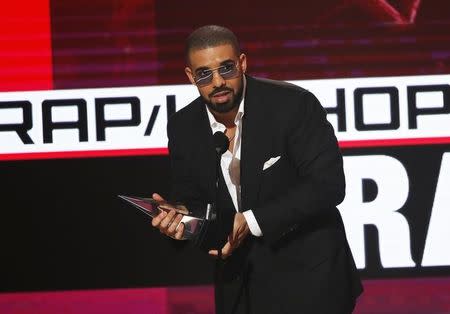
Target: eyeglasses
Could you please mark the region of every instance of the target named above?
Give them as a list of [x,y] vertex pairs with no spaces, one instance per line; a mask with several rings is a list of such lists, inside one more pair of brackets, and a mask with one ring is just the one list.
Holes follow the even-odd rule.
[[213,72],[217,70],[219,75],[226,80],[236,78],[239,72],[237,67],[238,63],[237,61],[230,61],[220,66],[212,69],[200,69],[195,72],[194,81],[197,86],[204,86],[208,85],[212,82],[213,78]]

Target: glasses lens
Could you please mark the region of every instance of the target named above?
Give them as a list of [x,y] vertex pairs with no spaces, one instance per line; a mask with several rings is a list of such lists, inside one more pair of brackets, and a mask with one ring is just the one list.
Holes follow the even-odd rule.
[[238,71],[237,70],[236,63],[232,62],[224,65],[217,70],[219,70],[219,74],[225,79],[229,79],[233,78],[237,75]]
[[212,72],[211,70],[203,70],[196,73],[196,77],[195,80],[196,84],[200,86],[204,86],[210,84],[212,80],[213,77]]
[[213,70],[217,70],[220,76],[224,79],[231,79],[236,77],[238,73],[237,64],[234,62],[230,62],[217,68],[211,69],[204,69],[196,72],[195,75],[195,82],[197,86],[204,86],[208,85],[212,82],[213,76]]

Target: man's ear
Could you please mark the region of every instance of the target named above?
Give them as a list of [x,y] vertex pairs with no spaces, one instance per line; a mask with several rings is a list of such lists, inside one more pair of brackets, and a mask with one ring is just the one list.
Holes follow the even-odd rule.
[[195,85],[195,82],[192,71],[189,67],[185,67],[185,72],[188,77],[188,78],[191,83],[191,84]]
[[246,56],[243,52],[239,57],[239,60],[241,68],[242,73],[246,73],[247,65],[247,61]]

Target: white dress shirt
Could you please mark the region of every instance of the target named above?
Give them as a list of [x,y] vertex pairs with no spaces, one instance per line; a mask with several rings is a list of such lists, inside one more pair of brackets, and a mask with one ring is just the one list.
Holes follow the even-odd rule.
[[[221,168],[225,182],[233,202],[236,211],[241,211],[241,196],[240,173],[241,140],[242,136],[242,120],[244,113],[244,97],[243,97],[234,121],[236,126],[234,141],[233,152],[227,151],[222,155],[221,162]],[[262,232],[251,209],[250,210],[242,211],[251,232],[254,236],[262,236]],[[213,134],[218,131],[225,132],[226,128],[222,123],[217,122],[213,114],[208,109],[207,111],[210,124]]]

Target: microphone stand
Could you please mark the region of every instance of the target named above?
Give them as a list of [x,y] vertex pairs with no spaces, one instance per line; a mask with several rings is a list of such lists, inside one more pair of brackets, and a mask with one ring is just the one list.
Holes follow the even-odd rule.
[[[216,153],[216,180],[215,203],[213,214],[213,216],[215,212],[217,228],[217,238],[220,239],[220,235],[222,235],[223,228],[221,219],[223,214],[222,212],[218,210],[219,194],[220,177],[221,167],[221,158],[228,148],[229,144],[229,141],[225,134],[221,132],[216,132],[214,135],[214,141]],[[222,275],[223,271],[223,267],[224,263],[222,259],[222,248],[219,240],[217,249],[218,255],[215,265],[215,274],[214,274],[216,285],[215,294],[217,313],[215,314],[224,314],[224,296]]]

